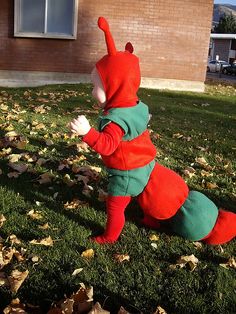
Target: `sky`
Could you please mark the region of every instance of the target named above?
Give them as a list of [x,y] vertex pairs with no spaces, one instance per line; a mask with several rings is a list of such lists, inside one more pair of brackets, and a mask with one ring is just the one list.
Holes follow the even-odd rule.
[[214,0],[214,4],[229,4],[236,5],[236,0]]

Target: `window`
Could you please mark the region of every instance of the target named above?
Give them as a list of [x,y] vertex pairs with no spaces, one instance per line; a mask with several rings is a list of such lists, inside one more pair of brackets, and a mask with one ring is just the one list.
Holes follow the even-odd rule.
[[74,39],[76,38],[77,23],[78,7],[78,0],[15,0],[14,32],[14,36],[19,37],[32,37],[51,38]]

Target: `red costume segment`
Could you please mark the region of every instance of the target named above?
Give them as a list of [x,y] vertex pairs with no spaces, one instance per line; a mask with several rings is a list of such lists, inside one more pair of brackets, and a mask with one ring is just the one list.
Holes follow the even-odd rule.
[[216,223],[213,229],[208,236],[207,236],[203,239],[202,239],[205,243],[214,245],[218,244],[222,244],[227,242],[233,239],[236,235],[236,214],[231,212],[220,209]]
[[189,190],[187,185],[183,179],[179,175],[173,171],[161,165],[156,163],[156,164],[152,172],[148,183],[144,190],[138,197],[138,201],[145,214],[153,217],[157,219],[167,219],[175,215],[176,213],[183,204],[188,196]]

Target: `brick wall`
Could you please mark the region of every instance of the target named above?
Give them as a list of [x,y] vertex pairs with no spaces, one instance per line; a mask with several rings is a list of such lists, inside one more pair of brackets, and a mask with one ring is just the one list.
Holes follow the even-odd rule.
[[213,0],[128,0],[113,1],[109,0],[79,0],[78,27],[77,40],[71,40],[19,38],[13,38],[14,6],[14,0],[1,0],[0,7],[0,70],[43,71],[54,72],[89,73],[98,59],[106,53],[103,34],[96,26],[98,16],[104,16],[108,19],[118,50],[123,50],[127,41],[131,41],[134,46],[136,55],[140,57],[142,76],[146,77],[196,81],[204,81],[206,69],[213,4]]

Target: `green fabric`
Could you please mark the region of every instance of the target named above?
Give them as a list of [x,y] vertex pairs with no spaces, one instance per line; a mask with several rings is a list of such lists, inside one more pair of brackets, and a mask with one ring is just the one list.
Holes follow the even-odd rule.
[[195,191],[191,191],[188,196],[188,197],[175,216],[171,218],[168,222],[168,224],[172,229],[175,233],[187,239],[195,241],[203,238],[210,233],[214,226],[216,222],[218,215],[218,209],[214,203],[202,193]]
[[107,169],[109,182],[108,187],[108,191],[109,195],[118,196],[124,196],[128,195],[133,197],[136,196],[142,192],[150,178],[150,175],[154,167],[155,162],[153,161],[147,165],[143,167],[132,170],[123,171],[114,169]]
[[123,137],[123,141],[131,140],[137,137],[147,129],[147,125],[149,120],[149,114],[148,107],[144,103],[140,102],[136,106],[123,108],[114,108],[109,110],[108,114],[100,117],[99,126],[99,131],[101,131],[105,126],[111,122],[113,122],[117,124],[124,130],[125,134]]

